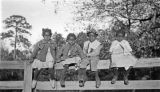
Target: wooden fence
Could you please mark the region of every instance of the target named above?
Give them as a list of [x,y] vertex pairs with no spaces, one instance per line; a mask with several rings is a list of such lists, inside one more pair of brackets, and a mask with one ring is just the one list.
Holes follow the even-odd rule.
[[31,65],[27,64],[24,60],[24,62],[12,61],[1,61],[0,64],[0,69],[23,69],[24,71],[24,81],[0,81],[0,89],[21,89],[25,92],[31,92],[32,75],[32,70]]
[[[129,85],[125,85],[124,86],[123,81],[117,81],[114,85],[109,82],[111,81],[102,81],[100,88],[95,88],[95,81],[88,81],[86,82],[84,87],[79,87],[78,81],[66,81],[66,87],[64,88],[61,87],[59,81],[56,82],[57,84],[55,89],[52,89],[48,81],[40,82],[40,80],[37,84],[37,85],[36,89],[40,90],[114,90],[131,89],[160,89],[160,80],[133,80],[131,81],[130,81]],[[32,72],[31,65],[26,63],[26,61],[21,62],[15,61],[1,61],[0,64],[0,69],[24,69],[24,80],[22,81],[0,81],[0,90],[3,89],[21,89],[25,92],[31,92],[32,74]],[[137,63],[134,67],[135,68],[145,68],[160,67],[160,58],[149,58],[145,59],[141,58],[143,59],[139,59]],[[107,60],[101,60],[98,65],[98,69],[108,69],[109,67],[109,61]],[[62,64],[60,63],[56,65],[56,69],[60,69],[62,68]]]

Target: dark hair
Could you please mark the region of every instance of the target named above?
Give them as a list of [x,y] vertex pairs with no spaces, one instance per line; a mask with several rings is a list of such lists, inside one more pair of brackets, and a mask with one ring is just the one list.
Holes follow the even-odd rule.
[[69,40],[70,37],[73,37],[76,41],[76,35],[73,33],[69,33],[66,40]]
[[90,33],[93,33],[97,38],[98,34],[95,29],[90,29],[92,30],[87,32],[87,36],[89,36]]
[[117,38],[119,35],[120,34],[122,34],[123,38],[125,36],[125,32],[121,30],[117,31],[116,34]]
[[48,32],[50,35],[51,37],[52,34],[51,29],[45,28],[43,28],[42,31],[42,36],[46,35],[44,34]]

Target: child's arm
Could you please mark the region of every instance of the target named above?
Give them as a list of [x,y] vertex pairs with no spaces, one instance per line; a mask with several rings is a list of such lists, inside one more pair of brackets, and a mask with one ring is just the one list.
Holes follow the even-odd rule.
[[81,59],[84,59],[86,56],[83,51],[81,47],[78,45],[77,46],[78,52],[80,56]]
[[57,59],[56,63],[60,63],[62,61],[61,57],[63,53],[63,50],[64,46],[61,48],[60,49],[57,53],[56,59]]
[[116,46],[116,41],[113,41],[111,44],[109,51],[111,55],[112,54],[115,44]]
[[123,47],[124,45],[124,47],[128,52],[132,52],[132,49],[128,41],[124,40],[122,44]]
[[100,51],[103,46],[101,45],[100,45],[92,52],[87,54],[87,56],[95,56],[99,55]]
[[110,62],[109,69],[111,69],[112,61],[112,60],[111,56],[115,45],[116,45],[116,41],[113,41],[111,44],[109,51],[109,55],[110,59],[109,57]]
[[37,43],[34,48],[33,52],[30,58],[30,63],[32,63],[36,57],[39,50],[39,43]]
[[112,53],[110,51],[109,56],[109,60],[110,62],[109,69],[111,69],[112,59],[111,57]]
[[85,43],[84,41],[83,52],[85,54],[87,54],[87,50],[89,42],[87,40]]

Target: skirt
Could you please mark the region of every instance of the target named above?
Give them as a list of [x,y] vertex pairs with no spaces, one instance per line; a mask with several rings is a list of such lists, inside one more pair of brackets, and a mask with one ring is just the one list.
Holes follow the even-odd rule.
[[76,63],[79,67],[80,61],[81,63],[81,58],[79,57],[74,57],[72,58],[68,58],[63,61],[62,62],[63,65],[67,64],[71,64]]
[[124,67],[126,70],[129,69],[130,66],[134,66],[137,62],[137,59],[131,54],[125,54],[127,55],[123,54],[112,54],[112,57],[111,55],[112,62],[111,67]]
[[50,48],[48,48],[48,51],[46,57],[46,62],[43,62],[37,59],[35,59],[32,65],[32,68],[38,68],[39,71],[41,68],[53,68],[54,62],[54,60],[51,54]]
[[43,62],[37,59],[35,59],[32,65],[32,68],[38,68],[39,71],[41,68],[53,68],[53,62],[52,61],[48,62]]

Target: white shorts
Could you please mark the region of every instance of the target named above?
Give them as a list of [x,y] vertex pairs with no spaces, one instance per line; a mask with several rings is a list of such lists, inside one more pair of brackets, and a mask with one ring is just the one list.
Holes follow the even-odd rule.
[[32,68],[38,68],[40,70],[42,68],[53,68],[53,62],[52,61],[44,62],[41,61],[37,59],[35,59],[32,65]]
[[76,63],[79,67],[79,65],[80,61],[81,63],[81,58],[79,57],[74,57],[72,58],[68,58],[63,61],[62,62],[63,65],[68,64]]

